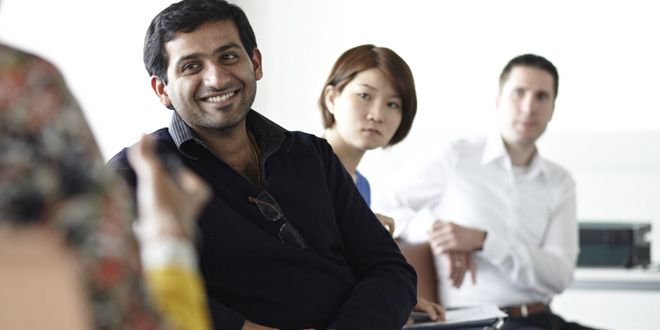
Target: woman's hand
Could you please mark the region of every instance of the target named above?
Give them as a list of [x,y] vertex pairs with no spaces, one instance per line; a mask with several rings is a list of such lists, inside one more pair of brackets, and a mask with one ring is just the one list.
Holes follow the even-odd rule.
[[416,310],[422,311],[429,315],[430,318],[434,321],[445,321],[445,311],[442,305],[434,302],[430,301],[418,296],[417,300],[417,304],[415,307]]
[[375,213],[376,216],[381,223],[388,231],[391,235],[393,235],[395,228],[395,223],[393,219],[387,216],[381,214]]
[[142,242],[165,237],[191,239],[196,218],[203,207],[211,196],[211,191],[207,184],[187,168],[180,168],[174,179],[165,168],[155,149],[155,143],[151,137],[144,135],[140,142],[128,151],[128,159],[135,171],[138,179],[137,195],[138,203],[138,237]]

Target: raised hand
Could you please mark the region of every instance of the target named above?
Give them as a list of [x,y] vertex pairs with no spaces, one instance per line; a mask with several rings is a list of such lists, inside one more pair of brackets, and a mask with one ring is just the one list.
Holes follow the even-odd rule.
[[195,220],[201,209],[211,196],[211,191],[207,184],[191,171],[183,167],[177,170],[176,177],[172,177],[166,169],[155,151],[155,142],[148,136],[143,136],[140,142],[129,150],[128,158],[135,171],[138,178],[137,196],[138,200],[138,235],[140,240],[144,242],[153,239],[168,237],[191,239]]

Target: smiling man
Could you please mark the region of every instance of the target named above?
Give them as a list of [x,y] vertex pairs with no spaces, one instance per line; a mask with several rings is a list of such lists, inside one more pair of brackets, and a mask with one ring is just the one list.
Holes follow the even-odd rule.
[[[200,237],[199,260],[215,329],[259,328],[263,326],[289,329],[313,328],[362,329],[401,329],[415,303],[415,273],[399,252],[394,242],[360,196],[350,177],[325,141],[308,134],[288,131],[251,109],[256,93],[256,82],[263,77],[262,56],[257,46],[253,31],[242,9],[221,0],[184,0],[165,9],[153,19],[145,37],[144,60],[153,89],[162,104],[173,111],[170,126],[152,133],[159,149],[167,159],[174,157],[194,171],[212,187],[213,197],[197,221]],[[134,188],[136,184],[134,171],[129,166],[125,148],[109,162]]]
[[[544,132],[553,115],[558,89],[558,72],[553,64],[541,56],[526,54],[512,59],[502,70],[496,104],[500,129],[486,137],[459,140],[437,150],[430,157],[419,162],[420,167],[403,172],[413,175],[402,178],[393,195],[376,197],[374,209],[393,216],[402,236],[412,241],[429,241],[436,257],[442,303],[449,308],[486,303],[498,305],[510,315],[503,329],[583,329],[580,325],[567,322],[550,311],[549,304],[552,298],[568,287],[572,280],[578,252],[575,185],[570,173],[558,165],[541,157],[535,142]],[[467,272],[471,273],[472,281],[463,281]]]

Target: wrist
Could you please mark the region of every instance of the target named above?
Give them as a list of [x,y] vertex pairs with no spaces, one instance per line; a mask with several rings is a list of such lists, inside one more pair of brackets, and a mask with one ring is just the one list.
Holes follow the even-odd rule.
[[141,263],[144,269],[156,269],[169,266],[178,266],[191,271],[197,271],[197,260],[196,251],[189,240],[169,237],[170,238],[162,238],[141,243],[140,248]]
[[484,231],[479,231],[479,238],[477,246],[475,250],[476,251],[482,251],[485,244],[485,242],[487,238],[487,231],[483,230]]

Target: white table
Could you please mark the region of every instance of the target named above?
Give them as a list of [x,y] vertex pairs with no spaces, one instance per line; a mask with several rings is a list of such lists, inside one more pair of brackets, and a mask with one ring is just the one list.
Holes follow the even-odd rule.
[[563,293],[555,297],[551,305],[554,312],[568,320],[578,322],[588,326],[611,330],[625,330],[629,329],[642,330],[659,330],[660,318],[660,271],[656,266],[648,269],[598,268],[580,268],[576,270],[573,284]]

